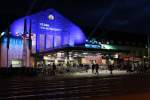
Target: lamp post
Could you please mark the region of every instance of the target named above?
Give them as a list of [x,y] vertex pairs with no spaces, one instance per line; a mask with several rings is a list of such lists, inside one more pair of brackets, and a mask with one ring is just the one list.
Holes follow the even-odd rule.
[[7,68],[9,65],[9,50],[10,38],[10,34],[9,29],[8,27],[7,34]]
[[7,68],[9,65],[9,60],[8,62],[9,58],[8,59],[9,56],[9,50],[10,38],[10,30],[9,21],[10,21],[9,17],[7,17],[8,21],[8,28],[6,32],[7,42]]
[[149,43],[150,43],[149,39],[149,35],[147,35],[147,45],[148,55],[148,59],[150,55],[149,48]]

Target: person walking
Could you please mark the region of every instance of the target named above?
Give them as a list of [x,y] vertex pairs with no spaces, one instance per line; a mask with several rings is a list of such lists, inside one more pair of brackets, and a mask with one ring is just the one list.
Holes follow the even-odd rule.
[[99,65],[97,63],[95,67],[97,68],[95,68],[96,70],[96,74],[99,74],[98,69],[99,71]]
[[89,65],[85,65],[86,71],[88,74],[89,66]]
[[54,62],[52,66],[53,75],[57,74],[56,73],[56,66]]
[[94,73],[95,68],[95,64],[92,64],[92,73]]
[[110,73],[112,76],[113,67],[112,63],[111,65],[110,63],[109,68]]

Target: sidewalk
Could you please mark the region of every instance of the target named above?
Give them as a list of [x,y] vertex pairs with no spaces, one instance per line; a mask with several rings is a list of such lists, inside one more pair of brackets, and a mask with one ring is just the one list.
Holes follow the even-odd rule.
[[52,79],[61,79],[66,78],[64,79],[71,78],[81,78],[88,77],[86,78],[91,77],[102,77],[117,76],[124,75],[128,75],[131,73],[128,73],[124,70],[113,70],[113,74],[110,74],[110,71],[106,70],[103,70],[99,71],[99,74],[92,73],[92,72],[91,68],[90,70],[87,71],[89,72],[84,71],[80,72],[75,72],[63,74],[57,74],[54,76],[48,76],[47,74],[46,78],[44,75],[45,78]]
[[[70,74],[73,76],[79,77],[86,76],[106,76],[111,75],[109,70],[102,70],[98,72],[100,73],[96,74],[95,71],[93,74],[91,68],[90,70],[87,71],[89,72],[83,71],[85,72],[77,72]],[[125,70],[113,70],[113,75],[123,75],[128,74]]]

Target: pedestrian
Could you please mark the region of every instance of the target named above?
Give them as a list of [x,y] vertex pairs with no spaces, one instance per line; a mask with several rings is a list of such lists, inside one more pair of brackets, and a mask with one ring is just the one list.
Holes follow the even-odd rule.
[[92,73],[94,73],[95,68],[95,64],[92,64]]
[[88,74],[89,66],[89,65],[85,65],[86,71]]
[[55,75],[56,71],[56,67],[55,63],[53,63],[52,68],[53,68],[52,71],[53,71],[53,75]]
[[97,68],[95,68],[96,70],[96,74],[100,73],[98,72],[99,68],[99,65],[97,63],[95,67]]
[[110,63],[109,68],[110,73],[112,76],[113,67],[112,63],[111,65]]

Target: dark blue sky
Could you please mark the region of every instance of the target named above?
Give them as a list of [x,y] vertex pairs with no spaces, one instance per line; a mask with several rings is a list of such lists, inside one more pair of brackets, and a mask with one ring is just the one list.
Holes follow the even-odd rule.
[[[128,32],[135,33],[149,33],[150,35],[150,0],[6,0],[3,3],[1,0],[0,7],[0,16],[1,20],[0,26],[4,27],[4,24],[8,21],[6,17],[8,17],[9,15],[10,23],[14,20],[27,14],[27,12],[33,13],[42,10],[49,8],[53,8],[77,24],[82,28],[86,29],[86,27],[91,27],[91,31],[93,30],[96,25],[98,29],[99,28],[103,28],[115,30]],[[29,11],[30,6],[33,2],[34,1],[33,7]]]

